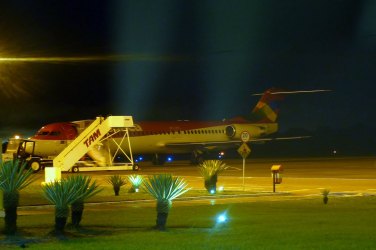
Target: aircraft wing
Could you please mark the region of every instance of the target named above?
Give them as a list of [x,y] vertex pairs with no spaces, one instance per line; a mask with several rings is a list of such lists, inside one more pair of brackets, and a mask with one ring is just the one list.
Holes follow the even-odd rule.
[[213,148],[223,146],[221,147],[228,145],[228,146],[232,145],[233,146],[238,144],[239,146],[242,142],[239,140],[234,140],[232,141],[222,141],[202,142],[193,142],[173,143],[167,143],[166,142],[165,147],[174,148],[195,148],[199,147],[206,148]]
[[[170,143],[165,143],[164,146],[170,148],[182,148],[191,149],[193,150],[198,148],[201,149],[213,150],[216,149],[225,149],[234,147],[239,146],[243,143],[241,140],[231,140],[227,141],[222,141],[200,142],[192,142]],[[311,136],[296,136],[292,137],[286,137],[264,138],[257,138],[249,139],[251,140],[247,143],[261,143],[269,141],[288,140],[292,140],[309,138]]]
[[254,142],[272,141],[285,140],[289,140],[304,139],[312,137],[310,136],[295,136],[291,137],[283,137],[267,138],[261,138],[251,139],[250,141],[251,143]]

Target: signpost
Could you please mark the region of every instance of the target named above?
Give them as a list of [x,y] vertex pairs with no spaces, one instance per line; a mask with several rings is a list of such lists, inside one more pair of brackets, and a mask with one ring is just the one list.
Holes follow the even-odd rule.
[[243,191],[245,188],[245,160],[248,156],[250,154],[251,150],[247,144],[250,138],[250,134],[246,131],[243,131],[240,136],[241,139],[243,143],[238,149],[238,153],[242,156],[243,160]]

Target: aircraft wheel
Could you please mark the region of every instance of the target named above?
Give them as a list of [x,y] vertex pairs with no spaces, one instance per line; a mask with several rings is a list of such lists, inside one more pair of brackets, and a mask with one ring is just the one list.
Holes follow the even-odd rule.
[[73,173],[78,173],[79,171],[79,167],[77,166],[73,166],[71,170]]
[[203,163],[204,159],[204,156],[201,154],[193,154],[191,158],[190,163],[193,165],[198,165],[202,163]]
[[39,160],[35,159],[31,160],[30,160],[28,164],[29,165],[29,169],[30,167],[34,173],[38,172],[41,168],[41,164],[40,164]]
[[152,159],[153,166],[154,165],[163,165],[165,162],[165,157],[164,159],[163,155],[155,154]]

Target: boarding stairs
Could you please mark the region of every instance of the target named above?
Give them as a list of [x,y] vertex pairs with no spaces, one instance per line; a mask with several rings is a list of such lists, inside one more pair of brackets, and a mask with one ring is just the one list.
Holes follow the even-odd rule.
[[[85,129],[79,134],[77,138],[70,143],[60,154],[53,159],[53,167],[61,171],[73,171],[71,172],[86,171],[113,170],[133,169],[134,165],[128,131],[128,128],[133,127],[134,125],[132,116],[109,116],[107,117],[98,117]],[[95,146],[102,142],[104,140],[109,140],[114,135],[118,133],[121,130],[124,137],[123,140],[128,140],[128,145],[129,151],[127,155],[128,163],[122,166],[95,166],[97,167],[89,166],[83,166],[79,167],[76,163],[80,161],[84,155],[91,151],[95,151]]]

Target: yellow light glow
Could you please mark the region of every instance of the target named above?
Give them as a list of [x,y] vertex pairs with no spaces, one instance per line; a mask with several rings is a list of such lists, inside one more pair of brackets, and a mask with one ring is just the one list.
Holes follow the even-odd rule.
[[132,54],[129,55],[118,55],[96,56],[70,57],[0,57],[0,62],[13,62],[15,63],[20,62],[24,62],[55,63],[62,62],[60,63],[67,62],[89,62],[112,61],[182,61],[192,59],[188,56],[172,55],[154,55]]
[[45,183],[49,183],[57,181],[61,181],[61,172],[60,168],[54,167],[46,167],[45,170]]

